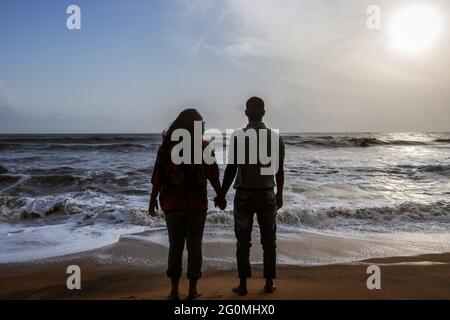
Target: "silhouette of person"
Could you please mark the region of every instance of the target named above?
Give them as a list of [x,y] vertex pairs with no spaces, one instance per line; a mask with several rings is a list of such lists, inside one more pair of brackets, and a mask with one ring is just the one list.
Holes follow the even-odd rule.
[[[204,126],[200,135],[194,135],[195,121],[203,121],[202,117],[196,109],[186,109],[180,113],[173,123],[163,133],[163,141],[158,151],[152,177],[152,192],[148,211],[151,216],[157,216],[155,211],[158,207],[158,199],[165,216],[170,245],[169,250],[167,275],[171,280],[171,291],[168,299],[179,300],[179,282],[182,272],[182,259],[185,242],[187,247],[188,257],[187,276],[189,280],[189,286],[188,299],[194,299],[199,296],[197,289],[197,281],[201,277],[202,259],[202,240],[208,205],[207,194],[207,181],[209,180],[216,193],[220,193],[219,169],[215,159],[213,164],[206,164],[203,159],[203,150],[209,147],[207,142],[203,140]],[[179,141],[172,141],[172,134],[178,129],[188,130],[190,137],[191,157],[190,161],[175,164],[172,158],[171,151]],[[201,152],[201,164],[194,163],[195,152]],[[203,147],[198,151],[194,147],[196,141]],[[221,206],[226,206],[226,201],[218,201]],[[202,139],[199,142],[194,139]],[[181,150],[185,152],[190,150]]]
[[[249,137],[252,129],[255,133],[258,141],[251,143],[259,147],[265,144],[260,144],[263,132],[274,139],[267,138],[268,150],[276,150],[273,142],[278,143],[278,153],[272,155],[272,159],[278,162],[278,170],[270,174],[262,174],[261,169],[265,166],[259,156],[259,149],[256,163],[251,162],[252,155],[251,144],[248,139],[238,141],[236,131],[231,137],[228,163],[226,167],[221,191],[214,201],[222,204],[226,195],[235,178],[234,187],[236,191],[234,201],[234,221],[235,235],[237,239],[237,248],[236,252],[238,272],[240,284],[232,290],[240,295],[247,295],[247,278],[251,277],[250,253],[253,219],[255,212],[259,224],[264,263],[265,293],[272,293],[276,288],[273,281],[276,277],[276,218],[277,210],[283,206],[284,164],[284,144],[282,138],[274,131],[266,127],[262,120],[265,113],[264,101],[256,96],[247,100],[245,113],[248,119],[248,125],[239,132]],[[244,161],[239,162],[238,155],[239,147],[243,147],[239,143],[245,143],[244,147],[245,153]],[[277,193],[273,191],[276,185]]]

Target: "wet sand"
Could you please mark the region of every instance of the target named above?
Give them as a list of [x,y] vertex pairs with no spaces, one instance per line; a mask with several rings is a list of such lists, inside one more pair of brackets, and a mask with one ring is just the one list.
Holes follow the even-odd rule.
[[[202,294],[201,299],[385,299],[450,299],[450,253],[444,254],[431,254],[408,257],[400,257],[373,259],[360,262],[312,267],[286,266],[279,266],[276,293],[264,294],[261,289],[263,285],[261,265],[254,265],[254,277],[249,280],[249,294],[241,298],[231,291],[231,287],[237,283],[236,272],[233,268],[207,267],[199,284],[199,289]],[[80,254],[30,263],[8,264],[0,264],[0,299],[165,299],[169,289],[169,282],[164,273],[164,264],[152,267],[138,261],[136,257],[129,261],[125,259],[104,259],[104,257],[123,257],[130,252],[136,252],[138,256],[149,249],[147,244],[136,241],[123,241],[114,245]],[[67,277],[66,268],[73,263],[81,267],[81,290],[68,290],[66,286]],[[372,264],[378,264],[381,269],[381,290],[368,290],[366,284],[368,276],[367,267]],[[151,255],[165,255],[167,248],[155,246],[152,250]],[[186,297],[187,281],[184,277],[181,283],[182,299]]]

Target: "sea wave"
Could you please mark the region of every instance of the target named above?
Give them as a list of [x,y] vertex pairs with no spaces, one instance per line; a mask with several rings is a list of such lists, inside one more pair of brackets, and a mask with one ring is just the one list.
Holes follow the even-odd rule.
[[135,151],[150,150],[158,145],[157,144],[131,143],[104,143],[100,144],[96,143],[69,143],[58,143],[36,144],[7,143],[0,143],[0,150],[19,150],[28,149],[26,150],[34,149],[38,150],[59,151],[109,151],[126,152]]
[[[162,213],[156,218],[149,217],[145,206],[129,206],[125,203],[121,204],[113,200],[106,201],[92,191],[85,199],[77,199],[71,194],[55,196],[32,197],[0,196],[0,214],[3,218],[21,220],[27,219],[44,218],[55,214],[72,215],[80,214],[80,221],[101,217],[116,222],[125,222],[145,226],[158,224],[163,226],[164,222]],[[423,204],[411,202],[405,202],[397,205],[374,207],[348,208],[342,207],[332,207],[320,209],[315,209],[299,206],[287,206],[278,211],[277,222],[282,225],[293,226],[332,226],[336,221],[351,220],[365,221],[369,223],[384,224],[389,225],[393,222],[427,222],[449,220],[450,216],[450,202],[438,202],[430,204]],[[232,210],[222,211],[215,209],[209,209],[207,219],[207,225],[214,226],[233,225],[233,215]]]
[[423,141],[405,140],[383,140],[375,138],[369,137],[335,137],[331,136],[311,137],[289,136],[285,138],[285,144],[298,147],[307,146],[314,146],[335,148],[344,147],[361,147],[384,146],[410,146],[427,145],[428,143]]
[[366,167],[352,168],[355,172],[372,173],[388,174],[405,175],[415,179],[418,178],[429,177],[429,174],[435,174],[445,176],[450,176],[450,165],[440,164],[434,165],[400,165],[383,167],[379,168],[375,167]]
[[[47,148],[50,150],[93,150],[95,149],[108,151],[124,149],[146,149],[157,146],[161,141],[161,134],[143,134],[141,135],[44,135],[29,136],[25,135],[13,136],[0,136],[0,150],[13,150],[27,148]],[[318,136],[303,134],[296,135],[288,134],[283,137],[286,145],[301,147],[310,146],[335,148],[344,147],[362,147],[385,146],[416,146],[449,143],[450,139],[445,136],[428,140],[417,140],[393,139],[382,137],[364,136],[342,135],[328,135]],[[226,144],[229,138],[227,136],[224,142]]]
[[5,192],[18,194],[22,193],[33,194],[38,194],[54,192],[58,193],[72,189],[74,190],[78,189],[82,189],[82,185],[80,184],[84,178],[68,174],[50,174],[48,175],[34,175],[30,176],[26,175],[0,175],[0,191]]
[[132,171],[122,174],[116,174],[110,171],[94,172],[89,173],[79,170],[68,167],[54,169],[52,174],[52,169],[43,169],[35,168],[24,171],[27,174],[0,174],[0,191],[9,195],[45,195],[60,194],[70,192],[82,192],[88,190],[100,192],[103,195],[112,194],[110,195],[123,194],[133,196],[148,194],[148,189],[145,183],[149,181],[149,174],[145,175]]
[[0,175],[3,174],[8,173],[8,169],[5,167],[0,165]]
[[119,151],[126,152],[133,151],[148,150],[149,148],[146,144],[130,143],[114,143],[112,144],[49,144],[42,147],[48,150],[63,151],[67,151],[65,150],[72,151]]
[[157,140],[161,139],[161,134],[133,134],[115,135],[104,134],[82,135],[67,135],[61,134],[63,135],[0,135],[0,142],[19,143],[89,143],[97,143],[130,141],[149,140]]
[[278,214],[278,221],[289,225],[306,224],[313,224],[317,222],[329,219],[354,219],[371,221],[376,222],[390,222],[394,220],[399,221],[419,221],[432,220],[438,217],[450,217],[450,203],[442,202],[438,202],[431,204],[422,204],[411,202],[405,202],[398,205],[374,207],[349,208],[339,207],[332,207],[324,209],[316,210],[298,208],[288,208],[280,210]]
[[425,166],[420,166],[419,165],[418,170],[424,172],[435,173],[443,175],[450,176],[450,165],[423,165]]
[[13,150],[20,149],[24,147],[22,144],[16,143],[8,143],[0,142],[0,150]]
[[3,174],[1,175],[0,176],[0,191],[5,187],[9,187],[10,185],[15,183],[19,181],[20,180],[20,176],[7,175]]
[[80,174],[80,175],[86,172],[88,170],[85,170],[70,166],[58,166],[56,167],[33,167],[22,170],[22,174],[29,175],[51,175],[55,174],[59,175],[64,174],[68,175],[73,174]]

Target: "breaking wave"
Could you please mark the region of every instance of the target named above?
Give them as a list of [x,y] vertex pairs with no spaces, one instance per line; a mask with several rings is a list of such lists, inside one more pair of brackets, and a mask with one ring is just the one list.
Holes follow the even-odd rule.
[[353,208],[345,208],[335,207],[319,210],[314,210],[295,208],[282,209],[278,215],[278,222],[290,225],[307,224],[313,224],[322,220],[333,219],[353,219],[383,222],[384,221],[388,222],[393,221],[422,221],[435,219],[437,217],[450,216],[450,203],[439,202],[432,204],[421,204],[410,202],[406,202],[396,206],[373,207]]
[[[84,199],[76,199],[71,194],[56,196],[30,197],[0,196],[0,217],[18,220],[44,218],[57,214],[68,215],[80,215],[80,222],[89,219],[96,219],[101,217],[113,222],[126,222],[134,224],[147,226],[164,225],[164,221],[162,213],[156,218],[149,218],[146,207],[119,205],[114,201],[98,201],[94,192]],[[394,222],[423,222],[441,220],[450,221],[450,202],[438,202],[431,204],[422,204],[411,202],[407,202],[394,206],[353,208],[333,207],[316,210],[295,206],[287,207],[278,211],[277,221],[280,225],[293,226],[323,226],[332,227],[335,222],[357,220],[375,224],[384,224],[388,226]],[[207,219],[207,226],[233,226],[233,214],[231,210],[225,211],[209,209]]]

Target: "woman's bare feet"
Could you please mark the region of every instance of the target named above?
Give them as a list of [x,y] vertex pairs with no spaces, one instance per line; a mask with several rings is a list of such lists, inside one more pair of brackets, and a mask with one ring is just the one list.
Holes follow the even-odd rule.
[[201,297],[201,294],[197,292],[193,293],[189,293],[187,299],[189,300],[193,300],[197,298]]
[[179,300],[179,295],[177,294],[170,293],[168,297],[167,298],[168,300],[177,301]]
[[242,288],[241,286],[238,286],[232,289],[232,291],[236,293],[238,293],[239,296],[243,296],[247,294],[248,292],[246,288]]

